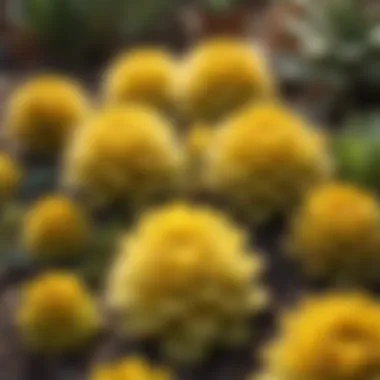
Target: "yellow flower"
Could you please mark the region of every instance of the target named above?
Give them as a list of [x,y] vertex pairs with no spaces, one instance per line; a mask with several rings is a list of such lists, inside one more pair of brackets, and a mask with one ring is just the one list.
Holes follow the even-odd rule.
[[22,175],[20,167],[5,153],[0,153],[0,201],[1,203],[5,201],[10,199],[15,193],[20,183]]
[[57,195],[46,197],[36,202],[28,211],[25,217],[22,233],[22,241],[28,253],[37,259],[47,259],[66,258],[83,252],[87,247],[90,237],[90,223],[86,216],[79,206],[69,199],[62,196]]
[[281,105],[263,103],[248,107],[227,120],[216,134],[209,156],[207,167],[208,180],[213,190],[225,196],[228,202],[237,208],[246,212],[248,217],[254,220],[269,218],[277,214],[282,213],[297,204],[309,189],[329,177],[331,170],[330,158],[321,135],[315,131],[300,117]]
[[136,49],[130,52],[122,54],[111,67],[106,75],[105,86],[106,100],[111,103],[132,102],[142,103],[150,106],[154,106],[161,110],[167,110],[173,106],[173,81],[176,67],[173,58],[170,53],[162,49],[145,47]]
[[171,380],[173,377],[169,370],[153,367],[143,359],[139,357],[130,357],[108,364],[99,364],[93,369],[90,380]]
[[205,356],[218,344],[240,344],[249,336],[248,325],[249,318],[265,305],[266,293],[260,283],[262,263],[258,255],[249,248],[247,236],[228,219],[211,209],[183,204],[174,204],[152,212],[143,217],[136,227],[126,238],[111,270],[107,293],[108,307],[118,315],[117,328],[120,332],[141,337],[159,338],[163,353],[174,360],[200,360]]
[[20,303],[16,315],[16,320],[21,339],[30,349],[42,352],[51,353],[65,352],[81,348],[99,330],[100,322],[94,301],[88,293],[79,279],[72,275],[58,272],[53,272],[39,276],[22,287]]
[[170,124],[155,111],[138,105],[114,107],[102,111],[82,128],[75,137],[67,155],[65,179],[70,186],[84,191],[98,202],[105,202],[119,200],[134,202],[149,199],[157,194],[173,189],[177,184],[179,171],[181,164],[181,151],[174,132]]
[[53,75],[46,75],[32,79],[18,88],[11,98],[7,110],[6,132],[11,140],[20,146],[22,150],[41,153],[53,153],[63,148],[67,140],[79,122],[88,114],[89,106],[86,97],[79,86],[70,80],[65,78]]
[[216,38],[204,42],[198,46],[186,57],[180,70],[177,83],[179,96],[186,113],[195,118],[208,121],[217,119],[238,108],[249,101],[273,96],[275,92],[272,78],[264,59],[257,49],[241,40],[237,40],[230,38]]
[[282,321],[280,331],[278,335],[265,351],[265,369],[269,374],[268,378],[280,380],[372,380],[378,378],[380,374],[380,306],[378,301],[360,293],[342,294],[333,294],[311,298],[305,301],[294,310],[286,314]]
[[307,271],[317,274],[339,274],[347,277],[352,276],[377,278],[380,267],[380,209],[378,201],[370,194],[349,184],[339,183],[330,183],[312,190],[295,216],[290,230],[289,243],[290,252],[302,263]]

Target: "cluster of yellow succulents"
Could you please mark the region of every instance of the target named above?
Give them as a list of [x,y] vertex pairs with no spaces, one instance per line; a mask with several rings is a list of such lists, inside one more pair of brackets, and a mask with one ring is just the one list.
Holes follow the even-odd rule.
[[290,234],[288,243],[290,252],[295,258],[301,262],[307,271],[314,274],[342,276],[346,278],[358,277],[376,279],[380,268],[380,205],[377,199],[366,191],[349,184],[335,182],[320,186],[312,190],[296,213],[290,229]]
[[22,172],[21,169],[16,162],[11,159],[8,155],[4,153],[0,153],[0,204],[3,204],[14,196],[20,184],[22,176]]
[[30,207],[25,216],[21,236],[25,250],[35,259],[40,260],[66,259],[82,253],[88,248],[90,237],[90,223],[82,209],[75,203],[66,197],[59,195],[53,195],[42,198]]
[[54,153],[62,149],[73,131],[77,126],[87,115],[89,111],[89,105],[88,100],[79,85],[68,79],[59,76],[51,75],[43,75],[35,78],[27,82],[17,89],[11,98],[7,110],[6,108],[7,118],[5,128],[9,139],[23,150],[28,152],[39,153]]
[[190,52],[185,58],[179,71],[180,73],[177,83],[180,103],[189,116],[197,119],[209,121],[216,120],[237,109],[249,101],[271,97],[275,94],[275,86],[269,70],[261,53],[251,45],[240,40],[226,37],[227,38],[215,38],[202,43]]
[[[2,251],[14,250],[13,233],[17,228],[22,249],[40,269],[51,264],[71,264],[84,254],[92,254],[85,268],[78,268],[84,277],[99,280],[100,253],[109,248],[119,230],[107,227],[95,241],[90,211],[101,209],[140,212],[156,201],[169,196],[173,202],[141,215],[122,240],[107,276],[104,298],[107,323],[122,337],[156,342],[163,357],[179,362],[196,362],[207,357],[215,348],[244,345],[257,327],[252,319],[270,302],[267,289],[262,282],[264,260],[251,244],[248,234],[223,214],[209,207],[190,204],[191,196],[206,193],[222,201],[242,218],[255,225],[292,212],[286,244],[287,251],[312,275],[335,275],[341,280],[376,280],[380,269],[380,203],[371,194],[345,183],[332,182],[334,167],[325,136],[304,118],[277,100],[276,85],[262,52],[245,41],[220,36],[201,43],[180,60],[164,49],[155,47],[137,48],[118,57],[103,78],[103,107],[95,111],[78,83],[58,75],[44,75],[28,81],[15,91],[6,108],[4,132],[12,146],[21,150],[40,168],[51,158],[61,158],[60,191],[68,191],[83,200],[82,206],[62,192],[42,197],[29,207],[18,232],[21,207],[12,200],[24,172],[4,153],[0,153],[0,205],[8,214],[0,219]],[[280,331],[265,351],[264,380],[380,380],[380,303],[361,293],[334,293],[307,299],[283,318]],[[85,347],[101,328],[102,317],[92,296],[78,277],[65,272],[48,272],[22,284],[15,319],[20,338],[27,348],[44,353],[64,354]],[[138,357],[128,357],[114,362],[96,365],[89,375],[92,380],[172,380],[172,374],[164,368],[155,367]],[[11,236],[7,241],[4,230]]]
[[56,353],[74,351],[83,347],[97,332],[100,326],[99,315],[94,301],[80,280],[73,275],[59,272],[43,274],[22,286],[16,318],[16,323],[21,340],[31,349],[39,352]]
[[264,352],[264,371],[266,375],[262,378],[281,380],[373,380],[380,377],[380,305],[378,301],[359,293],[334,294],[308,298],[294,310],[287,313],[283,318],[278,336],[267,346]]
[[144,359],[140,357],[128,357],[108,364],[98,364],[93,369],[90,376],[90,380],[171,380],[173,377],[171,373],[164,368],[157,368],[152,366]]
[[131,102],[138,102],[147,105],[156,107],[161,110],[166,111],[170,109],[174,106],[174,83],[176,68],[173,58],[170,53],[162,49],[145,47],[147,48],[140,48],[124,54],[118,58],[107,73],[105,80],[105,92],[106,100],[111,103]]
[[216,193],[222,194],[231,205],[247,213],[248,218],[254,220],[263,220],[288,211],[299,202],[308,190],[329,178],[332,168],[326,144],[320,133],[312,129],[305,120],[282,105],[271,103],[260,103],[246,108],[227,119],[220,127],[211,146],[206,167],[209,185]]
[[116,325],[119,331],[129,336],[158,338],[163,354],[175,360],[194,361],[202,358],[218,344],[239,344],[249,336],[248,319],[264,306],[268,296],[260,283],[262,262],[257,254],[248,247],[247,236],[229,220],[211,209],[183,204],[172,204],[161,209],[153,211],[142,218],[136,227],[125,239],[110,274],[107,295],[107,302],[115,317]]
[[179,170],[182,164],[182,154],[174,131],[170,123],[154,110],[140,105],[132,105],[111,107],[101,111],[87,122],[75,137],[67,153],[65,176],[65,180],[71,187],[84,191],[96,202],[102,203],[117,200],[136,202],[152,197],[161,192],[175,188],[180,178]]

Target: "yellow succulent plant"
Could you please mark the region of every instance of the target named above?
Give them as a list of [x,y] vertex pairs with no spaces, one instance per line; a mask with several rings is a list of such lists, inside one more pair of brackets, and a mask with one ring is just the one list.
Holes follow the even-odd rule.
[[157,194],[173,190],[178,185],[180,169],[182,165],[182,153],[173,128],[167,120],[150,108],[134,104],[126,106],[115,106],[104,110],[86,123],[76,136],[67,153],[64,179],[68,186],[83,191],[95,202],[100,204],[119,200],[134,203],[144,202]]
[[16,315],[16,324],[22,341],[30,350],[49,353],[62,353],[80,349],[95,335],[100,327],[100,321],[94,301],[80,280],[75,276],[61,272],[52,272],[41,275],[22,286],[19,304]]
[[55,153],[61,150],[79,123],[88,115],[89,109],[88,99],[78,84],[71,80],[57,75],[43,75],[34,78],[21,85],[11,97],[6,109],[6,116],[5,131],[9,139],[24,151],[36,153]]
[[0,203],[3,203],[13,197],[19,186],[21,181],[22,175],[21,169],[17,163],[11,159],[8,155],[4,153],[0,153]]
[[302,264],[307,272],[312,274],[341,276],[347,279],[351,277],[371,279],[377,279],[380,263],[380,205],[376,198],[366,191],[350,184],[334,182],[317,187],[311,191],[295,215],[289,232],[288,245],[289,252]]
[[174,100],[173,83],[175,76],[176,66],[175,61],[169,52],[163,49],[152,47],[145,47],[135,49],[118,57],[107,72],[105,79],[105,96],[108,103],[135,102],[156,107],[162,111],[169,111],[174,105]]
[[173,378],[172,373],[163,368],[157,368],[150,365],[147,361],[140,357],[127,357],[108,364],[97,364],[91,373],[90,380],[172,380]]
[[299,202],[309,189],[330,177],[332,166],[329,153],[324,139],[320,133],[312,129],[304,119],[282,105],[271,103],[262,103],[250,106],[235,114],[226,120],[215,135],[206,168],[209,186],[217,193],[222,195],[232,206],[246,213],[246,217],[255,221],[261,221],[282,213],[286,212]]
[[28,254],[34,258],[40,260],[62,259],[69,258],[82,253],[88,247],[91,234],[90,222],[83,210],[76,203],[64,196],[58,195],[52,195],[43,198],[35,202],[27,212],[24,221],[21,236],[23,244]]
[[228,37],[218,37],[205,41],[193,49],[184,60],[179,71],[179,77],[177,81],[177,92],[181,105],[188,116],[204,121],[214,121],[221,118],[250,101],[274,96],[275,92],[274,82],[263,56],[255,47],[241,40]]
[[279,333],[264,350],[264,370],[267,374],[264,379],[289,380],[374,380],[380,376],[380,305],[378,301],[364,294],[358,293],[335,293],[322,296],[316,296],[305,299],[299,306],[287,313],[282,319]]
[[106,295],[108,307],[116,315],[115,325],[120,333],[142,338],[146,337],[158,339],[163,353],[169,358],[179,361],[191,361],[202,360],[217,344],[240,345],[249,336],[248,319],[264,306],[268,295],[259,281],[263,264],[258,254],[249,248],[247,235],[224,216],[211,209],[183,204],[172,204],[145,215],[125,239],[113,265],[110,273]]

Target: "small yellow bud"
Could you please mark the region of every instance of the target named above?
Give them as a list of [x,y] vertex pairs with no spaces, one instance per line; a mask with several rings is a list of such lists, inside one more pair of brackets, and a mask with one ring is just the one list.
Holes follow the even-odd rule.
[[11,98],[6,110],[7,117],[5,127],[5,131],[8,137],[19,146],[22,150],[35,153],[55,153],[64,147],[71,134],[82,120],[87,116],[89,109],[89,105],[86,97],[81,88],[75,83],[68,79],[54,75],[46,75],[31,79],[20,87],[16,91]]
[[95,335],[101,325],[94,301],[78,278],[69,274],[55,272],[43,275],[29,282],[22,287],[20,302],[16,316],[16,323],[22,340],[30,349],[48,353],[57,353],[69,351],[81,348],[85,343]]
[[46,259],[69,258],[83,252],[87,247],[90,237],[90,223],[86,216],[79,206],[69,199],[65,197],[57,195],[44,198],[36,202],[28,211],[25,217],[22,233],[22,238],[23,244],[28,254],[37,259]]
[[156,48],[141,48],[122,54],[111,67],[106,75],[105,90],[107,102],[113,104],[134,102],[156,107],[162,111],[167,111],[174,105],[173,90],[173,83],[176,68],[173,57],[167,51]]
[[280,331],[276,338],[264,349],[265,370],[268,374],[268,378],[279,380],[309,379],[314,380],[324,379],[329,380],[353,380],[374,379],[379,377],[380,359],[380,304],[374,299],[366,295],[358,293],[351,294],[331,294],[308,298],[295,309],[286,314],[282,320]]
[[241,40],[236,40],[232,38],[216,38],[204,42],[189,53],[183,63],[177,83],[179,96],[186,113],[198,120],[207,121],[214,121],[241,107],[250,101],[273,96],[275,92],[273,80],[263,57],[255,47],[248,44]]
[[380,206],[375,197],[365,191],[349,184],[341,183],[330,183],[312,190],[294,217],[290,230],[288,242],[289,246],[289,251],[303,266],[307,272],[312,274],[341,276],[347,279],[354,278],[377,279],[380,263]]

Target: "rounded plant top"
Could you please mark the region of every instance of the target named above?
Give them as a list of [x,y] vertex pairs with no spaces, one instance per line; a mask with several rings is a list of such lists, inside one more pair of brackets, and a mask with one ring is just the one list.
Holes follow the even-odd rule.
[[282,105],[269,103],[262,103],[248,107],[232,116],[221,125],[220,129],[216,134],[210,152],[206,168],[209,184],[214,191],[223,195],[230,204],[245,212],[248,218],[256,221],[260,221],[288,211],[292,207],[297,204],[309,189],[329,178],[332,169],[329,153],[324,140],[319,132],[312,129],[310,125],[301,117]]
[[334,294],[323,296],[308,298],[297,307],[286,314],[282,319],[279,333],[265,351],[265,371],[269,374],[268,378],[280,380],[299,380],[303,379],[318,380],[322,379],[331,380],[353,380],[374,379],[379,376],[380,352],[380,306],[378,301],[360,293],[348,294]]
[[81,121],[89,114],[89,103],[83,91],[78,84],[69,79],[55,75],[42,75],[34,78],[21,85],[11,97],[6,109],[6,132],[9,138],[22,150],[27,152],[55,154],[63,148],[72,132]]
[[80,349],[96,334],[100,326],[100,322],[94,301],[80,280],[73,275],[59,272],[51,272],[40,276],[23,285],[16,317],[17,326],[21,339],[27,347],[35,351],[50,353],[54,352],[58,353],[72,351]]
[[264,306],[266,299],[266,293],[260,283],[260,276],[263,264],[259,257],[248,245],[248,239],[244,232],[222,215],[210,209],[183,204],[174,204],[154,211],[144,216],[126,238],[111,270],[107,292],[108,307],[117,315],[116,326],[119,332],[139,337],[158,338],[163,353],[171,359],[181,361],[192,361],[203,359],[217,344],[234,345],[242,344],[249,336],[249,318]]
[[177,84],[181,103],[185,111],[190,116],[202,120],[213,121],[226,115],[252,100],[271,97],[275,94],[275,87],[271,75],[264,58],[257,48],[241,40],[230,38],[224,38],[220,37],[205,41],[191,51],[185,58],[180,71]]
[[13,160],[5,153],[0,152],[0,204],[8,200],[14,196],[20,184],[22,177],[22,173],[21,169],[17,163]]
[[174,104],[173,83],[175,76],[176,66],[175,61],[169,52],[163,49],[151,47],[139,48],[123,54],[114,62],[106,74],[105,81],[105,91],[106,99],[109,103],[136,102],[157,107],[159,110],[166,111],[170,110]]
[[172,380],[173,378],[172,374],[164,368],[157,368],[150,365],[144,358],[138,357],[129,357],[106,364],[97,364],[93,369],[89,380]]
[[140,202],[172,189],[176,187],[182,159],[182,154],[174,130],[169,122],[153,110],[139,105],[130,105],[112,107],[102,111],[88,122],[78,133],[68,151],[66,163],[65,179],[69,186],[82,190],[97,202],[111,202],[117,200],[133,202]]
[[303,264],[304,268],[311,274],[324,275],[332,275],[342,277],[346,280],[354,278],[377,279],[380,263],[380,208],[377,199],[366,191],[346,183],[329,183],[312,190],[294,217],[290,230],[289,241],[289,249],[292,255]]
[[85,213],[75,202],[63,196],[57,195],[52,195],[43,198],[35,202],[26,213],[22,231],[22,241],[25,249],[34,259],[43,260],[66,259],[82,253],[88,248],[91,233],[90,222]]

